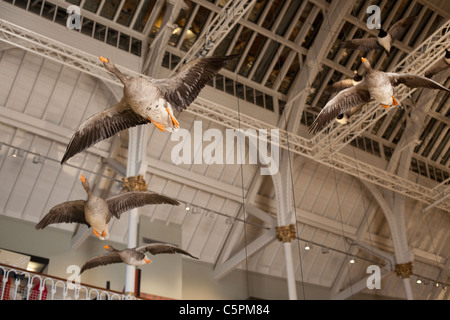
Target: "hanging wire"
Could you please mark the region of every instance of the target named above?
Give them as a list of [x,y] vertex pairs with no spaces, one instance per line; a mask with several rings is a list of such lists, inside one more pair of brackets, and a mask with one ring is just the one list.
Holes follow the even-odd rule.
[[[431,241],[431,245],[433,248],[436,263],[439,269],[438,257],[434,243],[433,238],[430,226],[427,215],[425,215],[425,219],[427,224],[427,226]],[[370,226],[369,221],[367,215],[367,209],[365,209],[364,214],[367,225],[369,240],[372,251],[373,251],[373,244],[370,231]],[[413,135],[417,132],[405,126],[405,130],[402,134],[402,136],[409,133],[406,131],[410,130]],[[363,36],[362,31],[359,26],[359,21],[360,20],[356,19],[358,28],[359,33],[361,38]],[[441,268],[437,278],[438,279],[435,283],[439,283],[439,277],[441,277],[441,282],[443,282],[442,277],[442,270]],[[419,119],[422,125],[422,129],[425,125],[425,121],[421,116]],[[361,180],[359,171],[356,165],[357,174],[360,185],[361,185]],[[351,148],[353,149],[353,155],[356,163],[357,160],[355,150],[355,148]],[[409,117],[408,111],[405,109],[405,117]],[[399,168],[406,165],[403,163],[398,163]],[[353,9],[352,8],[352,12],[357,19],[357,17]],[[364,199],[364,195],[363,198],[363,205],[365,208]],[[383,120],[387,122],[387,119]],[[403,120],[407,122],[407,119]],[[361,193],[362,191],[362,185],[361,187]],[[410,162],[409,165],[410,168]]]
[[[241,187],[242,205],[241,205],[243,216],[244,224],[243,229],[244,227],[244,244],[245,258],[246,280],[247,296],[250,296],[249,283],[249,275],[248,258],[247,227],[247,219],[245,205],[244,175],[243,162],[242,160],[240,164],[241,178]],[[241,134],[241,120],[240,99],[236,94],[237,103],[238,117],[238,129]],[[242,148],[240,153],[241,157],[245,157],[245,143],[242,143],[240,147]],[[235,73],[235,91],[236,89],[236,85],[238,81],[238,72],[236,68]],[[237,28],[233,28],[234,36],[235,39],[236,35]],[[235,15],[235,7],[233,6],[232,14]]]
[[[341,203],[339,196],[339,191],[338,193],[339,188],[337,183],[336,166],[334,162],[333,154],[331,144],[330,142],[329,145],[332,163],[332,169],[334,177],[336,194],[338,205],[338,209],[340,221],[341,229],[342,233],[345,256],[345,263],[347,271],[349,281],[350,285],[349,286],[352,298],[354,296],[352,280],[351,275],[350,268],[349,264],[347,260],[349,255],[353,257],[349,252],[350,248],[347,248],[345,239],[346,239],[342,214]],[[324,13],[325,19],[328,25],[328,29],[331,30],[331,25],[328,14]],[[352,7],[352,12],[358,22],[358,18],[355,13]],[[347,37],[348,32],[344,30],[345,39]],[[365,217],[366,221],[368,220],[366,216],[367,213],[365,209]],[[328,141],[330,141],[330,137],[328,135]],[[358,178],[360,182],[359,175],[359,170],[358,173]],[[344,25],[344,22],[341,23]],[[372,249],[373,252],[373,246]],[[317,52],[316,55],[317,57]]]
[[[298,235],[300,234],[298,225],[299,223],[297,215],[297,207],[295,195],[295,185],[293,177],[293,168],[291,158],[292,154],[289,137],[289,133],[287,130],[286,135],[287,154],[290,176],[289,175],[290,180],[292,196],[292,204],[294,213],[295,227],[296,234]],[[297,243],[297,248],[299,259],[300,272],[302,292],[304,301],[306,299],[305,283],[304,279],[303,264],[300,245],[300,237],[298,236],[296,237]],[[277,43],[277,51],[278,69],[281,70],[281,58],[279,50],[278,50],[281,45],[278,39],[278,35],[275,31],[275,40]],[[288,108],[284,108],[283,113],[285,126],[288,126],[289,124],[287,117]],[[311,86],[307,83],[307,88]],[[273,12],[273,5],[272,10]],[[308,80],[309,82],[309,75]],[[301,57],[298,58],[301,59]]]
[[[366,221],[368,234],[370,245],[372,252],[374,249],[373,242],[371,237],[370,228],[369,218],[367,215],[367,209],[364,198],[360,174],[358,166],[356,166],[357,175],[360,186],[363,204],[364,212],[364,218]],[[333,165],[333,171],[335,176],[336,188],[336,192],[338,199],[339,207],[339,211],[341,222],[341,226],[344,237],[345,237],[344,232],[342,217],[341,209],[340,205],[339,196],[337,191],[338,189],[336,177],[335,168],[332,149],[330,143],[330,151],[332,159]],[[355,12],[353,7],[352,9],[352,14],[355,16],[357,25],[357,30],[360,34],[360,37],[363,37],[363,33],[359,25],[359,20]],[[352,281],[351,278],[349,265],[347,263],[348,275],[351,284]],[[353,156],[356,163],[357,160],[356,154],[355,152],[355,148],[351,148],[353,149]],[[351,294],[353,295],[352,285],[350,285]],[[345,37],[347,38],[347,31],[344,30]],[[327,19],[328,25],[330,20]]]
[[[367,231],[369,239],[371,250],[374,251],[374,248],[370,230],[370,225],[369,218],[367,215],[367,211],[368,209],[365,204],[365,199],[363,191],[362,183],[361,181],[360,174],[357,164],[356,168],[359,185],[360,185],[361,195],[363,203],[364,218],[366,221],[367,227]],[[351,11],[354,16],[355,16],[357,24],[357,32],[361,33],[360,34],[360,37],[363,37],[362,31],[360,27],[359,26],[359,20],[353,6]],[[355,148],[352,148],[353,152],[353,156],[356,164],[357,161],[355,150]],[[346,32],[343,33],[346,34]],[[347,34],[346,37],[347,39]]]

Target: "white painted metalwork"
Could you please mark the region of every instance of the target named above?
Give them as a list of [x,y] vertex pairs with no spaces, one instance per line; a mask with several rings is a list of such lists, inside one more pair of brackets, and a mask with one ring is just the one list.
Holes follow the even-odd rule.
[[[199,96],[185,112],[189,112],[209,120],[231,128],[251,129],[279,129],[279,146],[294,153],[311,159],[345,172],[363,180],[368,181],[392,191],[400,193],[428,204],[433,203],[442,197],[442,192],[428,188],[363,162],[337,152],[347,145],[346,141],[340,141],[351,133],[347,132],[351,128],[367,128],[373,121],[371,115],[379,113],[379,107],[371,109],[370,115],[366,109],[351,126],[337,127],[329,136],[322,133],[317,137],[310,139],[305,138],[236,111],[212,102]],[[89,74],[100,79],[117,85],[121,85],[118,79],[105,70],[96,57],[8,22],[0,19],[0,40]],[[441,46],[437,47],[427,40],[430,45],[423,55],[428,55],[432,49],[434,53],[434,59],[437,60],[439,53],[443,50]],[[120,69],[129,76],[143,76],[137,72],[124,68]],[[450,203],[438,203],[437,207],[450,212]],[[402,94],[397,96],[403,100],[411,90],[403,89]],[[444,38],[448,42],[441,43],[450,43],[450,32],[446,32]],[[442,26],[432,37],[440,32],[448,30]],[[426,72],[425,68],[421,64],[420,72]],[[450,28],[450,22],[444,25]],[[363,127],[362,122],[366,123]]]
[[225,6],[222,9],[208,25],[189,50],[181,59],[177,66],[172,70],[171,74],[176,74],[183,65],[199,55],[208,55],[212,53],[214,49],[233,28],[236,24],[254,4],[257,0],[249,0],[239,1],[241,0],[234,1],[232,0],[227,2]]
[[[365,105],[360,113],[353,116],[350,124],[346,126],[336,126],[334,122],[324,128],[310,140],[313,146],[314,157],[318,159],[325,156],[324,151],[329,150],[334,154],[340,151],[355,138],[367,130],[373,124],[392,109],[380,108],[380,103],[372,102]],[[450,21],[447,21],[419,46],[415,49],[393,68],[389,72],[399,72],[412,73],[422,75],[435,63],[444,56],[445,50],[450,44]],[[418,89],[411,89],[402,85],[396,89],[395,97],[400,103]]]

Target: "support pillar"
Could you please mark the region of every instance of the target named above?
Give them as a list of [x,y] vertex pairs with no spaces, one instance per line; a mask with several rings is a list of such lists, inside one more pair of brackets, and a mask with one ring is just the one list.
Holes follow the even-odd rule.
[[293,261],[292,252],[292,245],[291,240],[296,240],[296,232],[294,223],[286,226],[277,226],[276,231],[277,239],[283,243],[284,250],[286,262],[286,267],[288,288],[289,300],[297,300],[296,285],[294,265]]
[[[127,177],[123,179],[124,183],[122,191],[124,192],[128,191],[148,189],[142,176],[138,176],[139,171],[141,170],[142,162],[142,158],[145,153],[145,148],[143,143],[144,129],[142,126],[129,129],[128,163],[127,166]],[[137,246],[138,226],[139,221],[138,208],[136,208],[129,211],[128,218],[128,228],[127,247],[132,248]],[[125,294],[135,296],[135,287],[136,267],[134,266],[126,265]]]
[[410,279],[410,275],[412,275],[412,268],[413,270],[412,262],[407,262],[409,263],[396,264],[395,267],[395,271],[397,275],[402,277],[403,283],[405,288],[407,300],[413,300],[413,296]]

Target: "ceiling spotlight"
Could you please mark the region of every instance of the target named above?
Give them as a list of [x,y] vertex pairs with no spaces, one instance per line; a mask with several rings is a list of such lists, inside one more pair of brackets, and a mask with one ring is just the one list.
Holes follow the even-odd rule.
[[420,284],[421,283],[423,282],[419,279],[417,279],[416,283]]
[[304,249],[308,251],[309,250],[311,249],[311,246],[307,243],[306,242]]
[[34,155],[32,162],[36,164],[41,162],[41,157],[40,155],[36,155],[35,157]]
[[353,258],[352,257],[349,261],[349,263],[353,264],[354,262],[355,264],[355,259]]
[[12,155],[12,156],[16,158],[17,157],[23,157],[24,152],[22,151],[24,150],[14,149]]
[[187,211],[191,210],[191,207],[188,205],[186,205],[185,210]]

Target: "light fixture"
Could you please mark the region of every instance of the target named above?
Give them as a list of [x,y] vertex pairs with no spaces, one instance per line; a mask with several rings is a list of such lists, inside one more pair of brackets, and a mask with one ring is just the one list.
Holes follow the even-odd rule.
[[185,209],[186,211],[190,211],[191,209],[191,207],[187,204],[186,203]]
[[416,283],[420,284],[421,283],[423,282],[419,279],[417,279]]
[[14,149],[12,155],[14,158],[19,157],[23,157],[23,153],[24,154],[23,150],[18,149]]
[[350,257],[349,263],[354,264],[355,263],[355,259],[352,257],[351,259]]
[[306,243],[304,249],[308,251],[309,250],[311,249],[311,245],[310,247],[309,243]]
[[32,162],[36,164],[40,163],[41,161],[41,157],[40,155],[36,155],[35,157],[34,155]]

